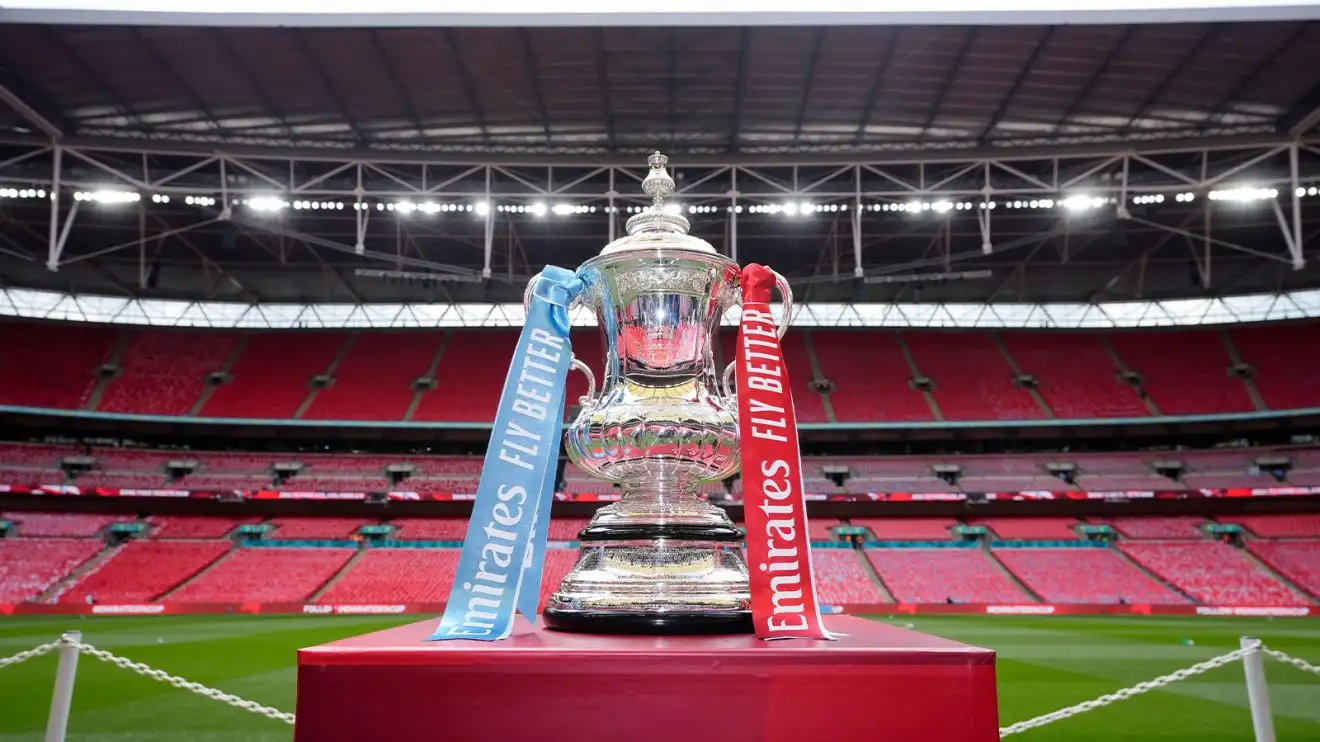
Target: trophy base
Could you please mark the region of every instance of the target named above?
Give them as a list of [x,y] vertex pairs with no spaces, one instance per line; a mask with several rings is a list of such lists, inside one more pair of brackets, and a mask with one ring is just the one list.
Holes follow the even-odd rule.
[[542,619],[546,628],[559,631],[600,634],[639,635],[681,635],[736,634],[752,633],[754,628],[750,611],[722,614],[684,612],[674,613],[591,613],[576,611],[558,610],[551,608],[543,612]]

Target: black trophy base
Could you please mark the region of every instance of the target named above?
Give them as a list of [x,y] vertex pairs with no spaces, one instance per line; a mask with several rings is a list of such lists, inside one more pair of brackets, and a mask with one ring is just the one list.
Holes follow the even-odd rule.
[[546,628],[558,631],[580,633],[646,635],[696,635],[753,633],[754,627],[750,610],[733,613],[594,613],[548,609],[541,615]]

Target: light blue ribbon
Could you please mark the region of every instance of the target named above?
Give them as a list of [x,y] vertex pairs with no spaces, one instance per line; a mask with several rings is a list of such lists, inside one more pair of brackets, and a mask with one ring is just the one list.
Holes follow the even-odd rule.
[[530,308],[503,389],[456,575],[440,626],[429,640],[464,639],[491,641],[507,638],[512,630],[516,612],[534,621],[538,606],[565,403],[565,385],[571,358],[568,306],[584,287],[574,272],[547,265],[534,287]]

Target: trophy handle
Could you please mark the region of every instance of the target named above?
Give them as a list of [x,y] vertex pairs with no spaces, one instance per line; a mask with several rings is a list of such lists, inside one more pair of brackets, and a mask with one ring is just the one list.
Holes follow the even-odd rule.
[[[782,340],[790,324],[794,306],[792,289],[787,279],[781,274],[776,271],[771,270],[775,279],[775,284],[781,295],[782,314],[777,329],[777,336]],[[736,396],[736,391],[732,385],[736,362],[728,363],[722,375],[722,384],[725,395],[731,397]],[[741,304],[741,296],[739,295],[736,303]]]
[[594,374],[588,366],[575,356],[572,356],[570,362],[570,369],[575,369],[579,371],[587,378],[588,386],[588,390],[586,394],[579,398],[579,404],[585,407],[593,403],[596,395],[596,381]]

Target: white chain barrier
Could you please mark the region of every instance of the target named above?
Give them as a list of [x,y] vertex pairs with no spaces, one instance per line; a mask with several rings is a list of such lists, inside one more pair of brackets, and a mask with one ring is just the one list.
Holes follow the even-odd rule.
[[52,643],[43,644],[21,652],[6,658],[0,658],[0,669],[12,665],[43,655],[52,651],[60,646],[60,642],[50,642]]
[[[1098,709],[1238,661],[1258,652],[1304,671],[1320,676],[1320,666],[1267,647],[1257,640],[1244,639],[1244,647],[1159,677],[1071,706],[1001,728],[999,732],[1002,738]],[[64,646],[118,667],[228,705],[291,725],[295,723],[295,715],[202,685],[111,653],[67,635],[58,641],[40,645],[5,658],[0,658],[0,669],[49,653]]]
[[292,725],[295,721],[295,715],[205,686],[128,659],[79,641],[66,641],[64,642],[76,648],[82,653],[116,666],[189,692],[236,707],[240,709]]

